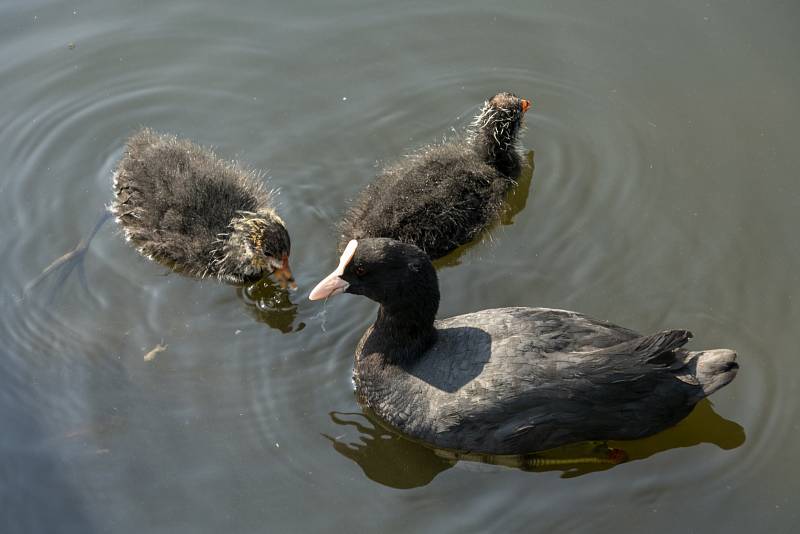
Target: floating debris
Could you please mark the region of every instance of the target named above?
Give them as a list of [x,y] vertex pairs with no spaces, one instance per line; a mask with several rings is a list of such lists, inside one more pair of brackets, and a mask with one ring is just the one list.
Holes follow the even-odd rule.
[[158,353],[165,351],[169,345],[164,345],[162,340],[162,343],[157,344],[154,348],[147,352],[143,357],[144,361],[147,362],[152,361]]

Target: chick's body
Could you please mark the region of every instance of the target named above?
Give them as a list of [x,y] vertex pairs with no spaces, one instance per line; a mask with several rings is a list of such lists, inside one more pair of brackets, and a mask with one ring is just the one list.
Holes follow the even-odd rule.
[[347,228],[341,240],[340,248],[350,240],[379,236],[414,244],[425,250],[432,259],[442,257],[462,244],[469,242],[489,224],[501,207],[506,194],[515,182],[484,161],[471,148],[460,145],[443,145],[432,147],[402,163],[388,168],[372,183],[368,185],[347,215],[345,224]]
[[340,252],[351,239],[390,238],[419,247],[433,259],[441,257],[473,239],[498,216],[506,195],[520,175],[522,163],[517,144],[524,114],[531,103],[510,93],[499,93],[486,102],[474,121],[469,135],[463,140],[427,147],[384,169],[374,182],[368,185],[353,202],[340,224]]
[[118,165],[114,179],[114,201],[111,208],[129,241],[145,256],[187,275],[197,277],[215,277],[233,283],[256,279],[282,266],[288,269],[289,237],[284,225],[271,206],[271,195],[260,182],[256,173],[235,163],[222,160],[211,151],[185,140],[144,129],[130,138],[124,155]]

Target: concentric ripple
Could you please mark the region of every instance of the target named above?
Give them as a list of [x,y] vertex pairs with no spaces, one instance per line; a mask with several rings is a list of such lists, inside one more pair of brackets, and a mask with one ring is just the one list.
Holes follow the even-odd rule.
[[[633,528],[669,531],[678,515],[707,530],[750,524],[731,508],[757,508],[767,530],[778,530],[794,464],[797,372],[793,331],[797,318],[792,175],[783,131],[794,88],[758,54],[718,28],[701,8],[659,6],[659,18],[632,5],[623,13],[590,6],[414,3],[314,2],[313,8],[280,2],[195,3],[176,0],[156,9],[119,1],[83,9],[48,1],[0,7],[2,102],[0,106],[0,213],[3,274],[0,332],[0,412],[5,417],[0,449],[13,460],[9,474],[30,481],[34,456],[52,460],[65,488],[98,531],[262,531],[370,530],[375,524],[415,531],[617,530],[623,516]],[[309,289],[336,266],[335,225],[350,200],[385,165],[427,144],[459,138],[485,98],[507,89],[533,101],[521,145],[536,167],[513,211],[479,240],[440,262],[441,317],[498,306],[525,305],[573,309],[644,332],[687,327],[696,334],[689,348],[730,347],[739,352],[740,376],[679,425],[649,439],[609,444],[626,450],[631,461],[606,469],[544,469],[534,472],[447,458],[380,427],[356,404],[351,377],[354,347],[376,314],[374,303],[346,294],[322,303],[307,301]],[[182,135],[266,173],[269,187],[280,189],[278,209],[292,236],[291,266],[301,289],[287,293],[268,280],[243,288],[180,277],[141,257],[122,240],[113,221],[100,228],[83,259],[87,291],[77,270],[62,279],[59,271],[25,295],[22,288],[88,234],[110,201],[112,172],[127,137],[141,125]],[[61,497],[29,482],[20,489],[21,503],[61,501]],[[768,81],[769,95],[745,80],[740,71]]]

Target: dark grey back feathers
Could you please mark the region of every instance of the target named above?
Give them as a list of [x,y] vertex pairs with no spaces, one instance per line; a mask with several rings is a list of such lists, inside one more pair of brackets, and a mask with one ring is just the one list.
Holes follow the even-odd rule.
[[[499,454],[521,454],[586,440],[632,439],[651,435],[673,425],[688,415],[698,401],[734,378],[738,368],[733,351],[716,350],[724,364],[718,364],[716,374],[701,377],[693,372],[704,353],[689,352],[681,348],[692,336],[685,330],[667,331],[647,336],[572,312],[538,308],[507,308],[487,310],[437,321],[437,342],[416,360],[402,365],[386,365],[388,357],[359,351],[356,355],[356,379],[360,398],[391,425],[416,438],[444,448]],[[715,381],[713,390],[706,390],[704,384]],[[368,340],[362,340],[360,347],[369,346]],[[377,333],[371,328],[364,338]]]

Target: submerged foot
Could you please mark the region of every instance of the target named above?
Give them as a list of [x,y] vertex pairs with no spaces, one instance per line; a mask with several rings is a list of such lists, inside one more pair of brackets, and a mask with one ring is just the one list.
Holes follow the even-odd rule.
[[34,279],[27,283],[22,293],[25,299],[52,275],[57,274],[56,281],[48,297],[48,303],[52,303],[58,294],[60,289],[74,269],[77,273],[79,281],[85,290],[90,293],[83,263],[85,255],[93,238],[103,225],[113,215],[106,211],[97,221],[89,235],[80,240],[76,247],[59,257],[49,265]]

